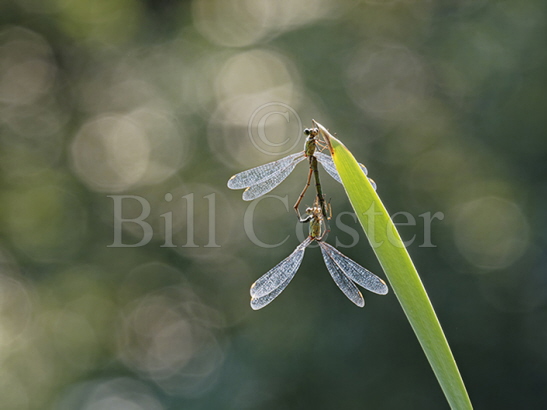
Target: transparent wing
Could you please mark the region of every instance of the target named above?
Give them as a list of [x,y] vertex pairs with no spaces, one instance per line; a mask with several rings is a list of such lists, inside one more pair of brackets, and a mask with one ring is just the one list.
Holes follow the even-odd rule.
[[296,158],[289,164],[285,167],[279,170],[275,173],[271,175],[269,179],[267,179],[260,183],[251,186],[246,189],[243,193],[242,198],[246,201],[250,201],[255,199],[271,191],[287,178],[293,170],[295,166],[306,158],[305,156],[301,156]]
[[388,293],[388,288],[385,282],[377,276],[352,260],[330,245],[324,242],[320,242],[321,249],[324,255],[326,253],[341,271],[350,279],[362,287],[376,294],[384,295]]
[[[327,155],[320,152],[315,152],[314,154],[319,162],[321,163],[326,172],[334,178],[337,182],[342,183],[341,179],[337,171],[334,163],[331,157]],[[358,163],[365,175],[368,175],[368,171],[365,165]],[[373,187],[376,191],[376,184],[373,180],[369,178],[369,180]]]
[[303,259],[305,248],[311,243],[312,239],[308,237],[305,241],[301,243],[291,255],[267,273],[260,278],[251,287],[251,294],[252,298],[250,303],[253,310],[261,309],[273,301],[288,285],[295,275]]
[[314,155],[321,164],[325,170],[331,177],[337,181],[337,182],[342,183],[342,182],[339,175],[337,171],[334,163],[331,157],[327,155],[317,151],[313,153],[315,154]]
[[259,184],[269,179],[273,178],[273,176],[282,170],[288,167],[294,167],[293,161],[299,158],[303,160],[305,157],[302,151],[288,156],[276,161],[265,164],[242,172],[235,175],[230,178],[227,185],[232,189],[238,189],[247,188],[254,185]]
[[291,282],[292,277],[290,277],[277,288],[272,292],[260,297],[256,298],[252,298],[250,304],[252,309],[255,310],[261,309],[273,301],[287,286]]
[[272,293],[277,290],[280,290],[274,297],[278,295],[285,288],[296,273],[302,261],[306,247],[311,243],[312,239],[308,237],[286,258],[277,265],[262,276],[251,286],[250,293],[253,299],[262,297]]
[[329,245],[324,242],[319,242],[319,243],[324,260],[328,270],[336,284],[345,295],[355,304],[360,307],[363,307],[365,303],[361,293],[352,281],[346,276],[344,272],[332,257],[327,247]]

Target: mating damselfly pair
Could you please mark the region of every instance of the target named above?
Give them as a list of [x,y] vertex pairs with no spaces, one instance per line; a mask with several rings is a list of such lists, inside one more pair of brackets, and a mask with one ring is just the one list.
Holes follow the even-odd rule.
[[[285,259],[257,280],[251,287],[251,307],[256,310],[268,305],[284,290],[295,275],[303,259],[305,250],[314,240],[318,243],[328,270],[336,284],[348,298],[359,307],[364,307],[364,298],[355,283],[370,291],[382,295],[387,294],[388,288],[384,281],[322,240],[328,232],[326,224],[331,215],[330,205],[326,203],[320,181],[317,162],[321,163],[326,172],[338,182],[342,182],[331,157],[321,152],[328,146],[330,134],[322,125],[313,120],[314,128],[303,130],[307,136],[303,152],[295,153],[284,158],[234,175],[228,182],[228,187],[232,189],[245,189],[243,199],[249,201],[257,198],[271,191],[291,174],[297,164],[307,158],[310,165],[306,184],[294,206],[300,222],[310,224],[308,237]],[[301,217],[299,206],[311,182],[312,175],[315,175],[316,197],[313,206],[306,209],[306,217]],[[360,164],[362,170],[367,175],[367,168]],[[377,185],[369,178],[375,190]]]

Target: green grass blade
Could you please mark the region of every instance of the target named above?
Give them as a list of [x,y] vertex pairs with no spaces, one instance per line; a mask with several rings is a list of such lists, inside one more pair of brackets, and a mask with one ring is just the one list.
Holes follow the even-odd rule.
[[361,224],[404,311],[425,353],[445,395],[452,409],[472,409],[471,403],[448,343],[417,271],[396,229],[380,199],[349,150],[323,127],[316,123],[323,135],[329,139],[332,157],[351,203]]

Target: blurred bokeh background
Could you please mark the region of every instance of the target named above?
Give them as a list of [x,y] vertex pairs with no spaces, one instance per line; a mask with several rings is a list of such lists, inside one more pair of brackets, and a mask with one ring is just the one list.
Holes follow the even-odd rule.
[[[304,0],[283,1],[217,0],[3,0],[0,7],[0,407],[5,410],[320,409],[440,409],[449,407],[393,293],[383,297],[367,294],[365,309],[355,308],[332,283],[317,249],[309,249],[296,279],[276,301],[258,313],[249,309],[249,285],[296,248],[306,227],[298,226],[291,208],[305,182],[306,166],[302,165],[268,197],[251,205],[225,186],[230,175],[302,149],[302,130],[314,118],[337,134],[368,169],[388,210],[412,214],[416,225],[400,226],[403,239],[416,239],[408,247],[433,302],[476,409],[547,409],[547,212],[547,62],[546,3],[539,0],[510,1]],[[336,214],[329,242],[382,277],[383,273],[350,211],[342,187],[326,176],[323,182]],[[153,232],[149,242],[137,247],[115,247],[114,203],[117,195],[136,195],[151,206],[146,221]],[[123,244],[139,244],[145,230],[135,222],[123,224]],[[143,203],[127,197],[122,203],[124,218],[140,216]],[[428,227],[422,215],[443,214]],[[261,119],[264,133],[254,133]]]

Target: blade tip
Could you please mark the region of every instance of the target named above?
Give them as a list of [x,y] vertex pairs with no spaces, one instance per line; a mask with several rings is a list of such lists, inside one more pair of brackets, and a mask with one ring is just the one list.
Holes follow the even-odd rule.
[[312,120],[313,123],[316,128],[318,128],[321,134],[326,141],[330,152],[331,156],[334,154],[334,150],[332,146],[331,139],[332,138],[334,138],[330,132],[323,126],[319,123],[314,120]]

